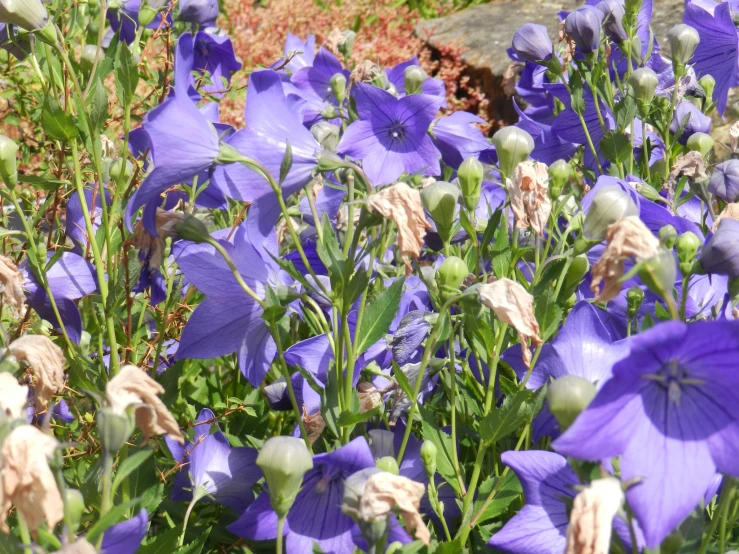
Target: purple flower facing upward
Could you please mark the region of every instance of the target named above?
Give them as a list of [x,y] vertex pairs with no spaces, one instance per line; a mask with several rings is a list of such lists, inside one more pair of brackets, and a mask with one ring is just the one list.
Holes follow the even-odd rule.
[[542,25],[531,23],[527,23],[522,26],[514,33],[512,41],[512,48],[521,60],[538,63],[543,61],[545,62],[551,60],[553,56],[553,46],[548,34],[547,28]]
[[[501,461],[512,469],[520,481],[526,503],[524,507],[512,518],[489,540],[488,545],[507,554],[560,554],[565,551],[567,526],[569,522],[568,505],[577,494],[576,486],[580,485],[580,481],[568,464],[565,458],[555,453],[542,451],[527,451],[519,452],[509,451],[501,454]],[[631,550],[628,526],[624,520],[618,515],[612,523],[615,531],[627,547],[627,551]],[[636,527],[637,542],[641,548],[643,542],[640,529]]]
[[199,413],[195,426],[194,442],[187,441],[184,446],[166,437],[166,443],[177,463],[183,465],[175,479],[172,500],[191,501],[194,490],[198,495],[205,495],[206,500],[212,497],[213,501],[238,511],[245,510],[254,498],[252,487],[262,477],[262,473],[256,464],[257,450],[247,447],[232,447],[216,422],[216,415],[207,407]]
[[148,525],[148,515],[145,509],[141,509],[140,512],[129,520],[118,523],[107,529],[104,533],[100,551],[105,554],[135,554],[139,549],[147,531]]
[[483,119],[468,112],[461,111],[442,117],[433,122],[431,130],[431,137],[434,144],[440,151],[443,163],[457,170],[461,163],[468,157],[479,157],[483,152],[494,149],[492,145],[488,142],[480,130],[473,125],[477,123],[484,123]]
[[739,323],[723,321],[700,322],[689,325],[672,321],[660,324],[628,340],[629,354],[614,366],[612,378],[606,382],[588,407],[565,433],[552,444],[556,451],[568,456],[595,461],[620,456],[621,477],[624,481],[639,480],[625,495],[644,532],[647,546],[654,548],[698,505],[718,472],[739,476],[739,376],[735,361],[739,351]]
[[[335,451],[313,456],[314,468],[305,474],[301,490],[287,516],[284,529],[287,554],[312,554],[315,543],[325,554],[341,554],[354,551],[352,536],[355,525],[354,521],[342,513],[341,508],[344,490],[344,480],[357,471],[375,466],[375,459],[364,437],[359,437]],[[237,535],[252,540],[269,540],[277,538],[277,516],[271,508],[268,492],[264,491],[258,498],[228,530]]]
[[193,71],[201,74],[208,72],[210,77],[210,83],[203,84],[202,88],[206,91],[217,96],[223,96],[231,80],[231,75],[241,68],[241,63],[236,59],[232,42],[228,36],[224,36],[213,33],[200,31],[194,36],[190,33],[182,34],[178,41],[178,48],[183,48],[183,55],[176,60],[185,66],[179,74],[187,74],[188,80],[187,86],[194,86],[197,78],[192,75]]
[[705,115],[694,105],[688,101],[683,101],[678,104],[675,110],[670,126],[670,130],[673,134],[677,134],[678,130],[683,126],[682,134],[678,138],[681,143],[685,144],[690,136],[698,132],[706,133],[710,133],[712,125],[711,117]]
[[715,166],[708,185],[708,190],[722,200],[728,203],[732,203],[739,200],[739,160],[734,159],[720,163]]
[[715,3],[711,0],[697,1],[689,0],[686,4],[683,18],[683,22],[695,28],[700,36],[700,42],[697,47],[692,58],[693,66],[698,77],[709,75],[713,76],[716,82],[713,94],[713,99],[717,104],[718,110],[723,116],[727,103],[729,89],[739,82],[737,73],[739,66],[739,39],[732,15],[732,2],[726,2]]
[[426,175],[438,175],[440,171],[439,152],[426,132],[441,104],[440,98],[421,94],[415,94],[398,99],[386,91],[371,85],[360,83],[353,88],[353,95],[360,120],[353,123],[348,127],[337,149],[341,153],[362,161],[364,171],[372,182],[377,185],[391,184],[405,172]]
[[301,69],[293,75],[291,81],[298,91],[300,96],[306,101],[303,123],[308,127],[322,120],[321,112],[328,106],[338,106],[338,102],[331,85],[331,79],[338,74],[343,75],[349,81],[349,72],[343,68],[340,61],[330,52],[324,48],[320,48],[312,65]]
[[[46,273],[46,278],[52,295],[56,303],[62,321],[69,337],[74,343],[80,343],[82,330],[82,318],[75,301],[96,291],[98,287],[93,266],[81,256],[72,252],[65,252]],[[28,262],[24,262],[20,268],[24,275],[26,280],[24,285],[27,290],[27,304],[36,311],[39,317],[52,323],[59,330],[59,325],[50,300],[44,289],[28,266]],[[47,260],[52,259],[52,254],[48,253]]]

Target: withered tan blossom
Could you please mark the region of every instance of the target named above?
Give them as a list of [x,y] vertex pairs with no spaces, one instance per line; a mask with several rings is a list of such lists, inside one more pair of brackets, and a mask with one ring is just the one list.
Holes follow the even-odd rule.
[[[20,385],[16,377],[8,372],[0,372],[0,413],[9,419],[21,419],[26,415],[25,411],[28,395],[28,387],[24,385]],[[0,421],[2,421],[3,417],[0,417]]]
[[151,378],[147,373],[135,366],[127,365],[122,367],[117,375],[109,381],[106,387],[106,397],[108,405],[117,413],[122,414],[130,407],[134,407],[136,423],[146,438],[158,435],[167,434],[170,438],[184,444],[184,439],[176,421],[165,405],[158,396],[165,392],[163,387]]
[[26,309],[26,303],[25,296],[23,292],[24,277],[15,264],[9,257],[0,255],[0,295],[7,306],[9,306],[18,317],[24,317]]
[[533,296],[526,291],[523,286],[507,278],[503,278],[488,284],[481,285],[479,289],[479,298],[484,305],[493,311],[498,319],[513,327],[518,334],[522,349],[523,359],[527,366],[530,364],[532,356],[528,346],[528,338],[536,345],[542,344],[538,336],[539,326],[533,311]]
[[613,520],[624,503],[624,495],[620,481],[612,477],[595,480],[575,497],[567,531],[567,545],[565,554],[609,554]]
[[675,185],[682,175],[695,180],[702,180],[708,178],[703,158],[699,151],[690,151],[689,152],[677,158],[667,179],[663,185],[663,188],[673,194]]
[[53,554],[97,554],[95,547],[84,538],[79,538],[74,543],[65,545],[59,550]]
[[511,206],[516,218],[516,227],[520,229],[531,227],[538,235],[543,236],[543,232],[552,209],[552,204],[549,196],[548,177],[548,168],[544,163],[530,161],[519,162],[514,171],[512,180],[508,180],[507,185]]
[[[659,241],[637,216],[628,216],[610,225],[607,230],[606,237],[607,245],[600,259],[593,265],[592,274],[591,290],[596,296],[596,301],[607,301],[616,297],[621,290],[620,278],[624,275],[626,259],[632,259],[639,261],[649,259],[658,253]],[[599,289],[603,282],[603,290]]]
[[58,443],[54,438],[29,425],[23,425],[12,430],[3,443],[0,460],[0,529],[6,533],[10,533],[6,521],[7,514],[13,505],[24,518],[30,530],[35,532],[45,520],[51,530],[63,519],[64,511],[63,502],[53,473],[49,466],[49,461],[53,456]]
[[370,83],[382,74],[382,69],[375,63],[369,60],[364,60],[356,65],[355,69],[350,73],[350,87],[355,85],[357,83]]
[[63,351],[47,337],[43,335],[25,335],[12,342],[9,346],[10,353],[28,366],[28,370],[34,390],[35,405],[37,409],[45,409],[52,397],[57,394],[61,393],[64,388],[64,374],[63,370],[65,359]]
[[715,232],[721,219],[727,218],[732,219],[739,221],[739,201],[734,203],[728,203],[725,207],[723,211],[716,217],[712,226],[712,230]]
[[157,237],[150,235],[143,225],[143,220],[139,220],[134,226],[133,245],[144,253],[150,256],[149,263],[151,267],[159,267],[163,260],[163,255],[166,245],[166,239],[171,238],[176,236],[176,229],[179,224],[183,222],[185,218],[185,214],[157,209],[156,217],[156,229],[159,236]]
[[432,228],[426,219],[420,195],[418,191],[403,183],[399,183],[384,188],[375,194],[370,196],[367,201],[368,208],[372,211],[379,214],[395,223],[398,235],[398,246],[406,264],[406,271],[409,275],[411,267],[407,256],[418,258],[423,247],[426,230]]

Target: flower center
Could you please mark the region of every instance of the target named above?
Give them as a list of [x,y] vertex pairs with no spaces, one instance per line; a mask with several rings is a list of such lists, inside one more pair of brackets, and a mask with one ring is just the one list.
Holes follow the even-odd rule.
[[402,140],[404,137],[404,129],[401,123],[395,123],[390,126],[388,130],[390,136],[394,139],[398,139]]
[[691,378],[684,367],[680,365],[677,360],[672,360],[665,364],[656,374],[644,374],[643,378],[656,382],[665,389],[670,400],[679,406],[683,388],[690,386],[699,386],[704,384],[703,379]]

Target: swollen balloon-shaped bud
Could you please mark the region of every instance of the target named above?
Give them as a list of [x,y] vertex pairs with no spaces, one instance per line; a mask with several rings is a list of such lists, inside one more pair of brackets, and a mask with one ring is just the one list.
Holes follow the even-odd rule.
[[271,438],[265,442],[257,457],[256,463],[263,471],[268,487],[272,507],[279,517],[285,517],[293,503],[300,489],[305,473],[314,467],[312,457],[303,440],[294,437],[280,436]]
[[456,256],[449,256],[444,261],[436,272],[436,282],[441,290],[447,289],[458,290],[461,286],[469,274],[469,270],[466,263],[460,258]]
[[48,14],[46,8],[41,0],[0,0],[0,22],[14,25],[30,31],[38,30],[44,28],[48,21]]
[[115,455],[123,446],[130,437],[134,429],[135,424],[131,416],[127,413],[119,414],[109,408],[103,408],[97,411],[96,420],[100,440],[104,450],[110,455]]
[[404,87],[407,95],[417,94],[422,92],[422,88],[428,77],[427,73],[418,65],[412,65],[405,68],[404,73]]
[[605,237],[608,226],[625,217],[638,215],[639,211],[631,196],[619,186],[604,186],[597,191],[584,220],[583,231],[585,238],[589,240],[601,240]]
[[533,139],[528,132],[515,126],[507,126],[496,132],[493,136],[492,141],[495,146],[499,161],[499,167],[505,177],[509,177],[517,165],[528,158],[535,146]]
[[705,157],[713,148],[714,144],[714,140],[708,133],[700,132],[696,132],[689,137],[686,143],[689,150],[698,152]]
[[562,430],[567,429],[590,403],[597,393],[596,388],[591,382],[581,377],[572,375],[566,375],[551,382],[548,387],[547,396],[550,410],[557,419]]
[[470,156],[463,161],[458,170],[458,179],[463,198],[463,202],[467,210],[474,211],[478,205],[481,194],[481,188],[484,175],[484,169],[482,164],[476,157]]
[[17,171],[17,158],[18,147],[15,141],[4,135],[0,135],[0,177],[8,188],[15,188],[18,176]]
[[423,442],[420,451],[420,456],[426,472],[430,479],[431,479],[436,472],[438,450],[436,446],[433,442],[427,440]]
[[628,81],[632,88],[638,105],[640,109],[648,108],[654,97],[658,81],[658,75],[650,68],[646,67],[642,67],[633,72]]
[[670,45],[673,61],[683,65],[690,61],[700,41],[700,35],[696,29],[686,24],[679,24],[672,27],[668,32],[667,37]]
[[428,211],[437,227],[437,231],[445,243],[449,241],[453,230],[460,193],[459,187],[451,183],[442,181],[437,181],[426,187],[422,190],[420,194],[423,206]]
[[376,461],[376,466],[379,470],[394,474],[395,475],[399,475],[399,467],[397,462],[395,458],[391,456],[386,456],[381,458]]

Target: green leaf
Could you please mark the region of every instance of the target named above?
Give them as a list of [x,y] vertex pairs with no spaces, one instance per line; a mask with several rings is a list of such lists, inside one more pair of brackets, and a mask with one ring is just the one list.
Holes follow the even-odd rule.
[[0,554],[22,554],[24,551],[19,544],[18,540],[14,534],[8,534],[0,533]]
[[527,402],[532,398],[532,393],[527,389],[506,397],[502,405],[491,412],[480,423],[479,433],[482,439],[486,442],[492,444],[514,432],[527,420],[528,414]]
[[331,369],[328,373],[328,381],[324,390],[324,394],[321,406],[321,413],[328,429],[331,431],[336,438],[341,438],[338,421],[340,416],[340,409],[338,403],[339,388],[336,377],[336,372]]
[[208,528],[204,533],[201,533],[199,537],[193,542],[178,549],[174,551],[174,554],[200,554],[212,528]]
[[[292,148],[289,140],[286,140],[286,149],[281,164],[280,168],[279,183],[281,187],[283,184],[292,166],[293,162]],[[307,191],[307,194],[311,194],[311,191]]]
[[122,41],[118,46],[114,67],[114,71],[117,94],[121,104],[124,108],[132,103],[139,80],[138,66],[127,44]]
[[633,154],[629,138],[624,133],[616,131],[608,131],[601,140],[599,144],[600,148],[600,153],[610,162],[616,164],[622,164],[628,161]]
[[125,518],[126,513],[140,502],[141,498],[135,498],[130,501],[118,504],[114,506],[103,516],[91,526],[85,538],[92,544],[95,544],[105,531],[112,526],[121,521]]
[[41,119],[44,131],[51,139],[66,142],[77,137],[78,131],[74,118],[65,112],[56,100],[52,97],[47,95],[44,101]]
[[346,267],[346,260],[339,246],[333,226],[331,224],[327,214],[324,214],[322,221],[323,232],[322,241],[316,242],[316,250],[319,257],[328,270],[331,278],[332,285],[335,289],[340,287],[344,280],[344,275]]
[[86,101],[88,105],[88,111],[90,122],[92,127],[91,131],[97,134],[103,129],[108,118],[108,102],[107,89],[98,77],[93,83],[90,91],[87,96]]
[[624,97],[621,101],[616,104],[615,109],[617,129],[622,132],[630,125],[634,123],[634,119],[637,111],[637,105],[635,99],[629,94]]
[[146,509],[149,514],[153,513],[162,501],[163,497],[164,485],[159,478],[156,468],[155,457],[149,457],[140,464],[132,471],[128,477],[129,491],[131,497],[139,497],[142,508]]
[[144,462],[153,454],[153,449],[145,449],[131,454],[121,463],[116,472],[112,485],[112,494],[115,494],[115,492],[123,481],[125,479]]
[[556,332],[563,315],[563,309],[556,304],[556,299],[554,293],[554,289],[548,288],[541,294],[536,299],[534,308],[535,316],[540,328],[539,335],[542,341],[546,341]]
[[179,537],[181,532],[179,527],[175,527],[159,533],[151,543],[141,546],[137,552],[140,554],[170,554],[175,551]]
[[434,554],[458,554],[462,552],[463,548],[461,539],[457,538],[449,542],[440,542],[437,547],[434,551]]
[[478,516],[477,523],[484,523],[501,515],[516,498],[522,494],[521,486],[517,478],[513,472],[510,472],[503,478],[490,476],[480,486],[478,492],[477,499],[474,504],[473,512],[477,513],[480,509],[493,490],[497,489],[492,501],[488,504],[483,512]]
[[454,455],[454,451],[451,437],[446,433],[437,427],[432,421],[431,413],[423,408],[418,408],[422,418],[422,430],[423,438],[432,442],[437,448],[437,471],[449,484],[457,493],[461,493],[457,477],[452,460]]
[[490,257],[493,270],[497,278],[503,278],[507,276],[511,263],[512,255],[507,226],[504,222],[496,227],[494,234],[494,243],[492,246]]
[[384,337],[397,313],[401,299],[405,278],[401,277],[395,281],[372,302],[366,308],[360,327],[356,332],[355,355],[359,356],[368,348]]
[[362,294],[369,284],[369,275],[363,269],[359,268],[359,270],[353,275],[344,291],[344,306],[351,306],[360,296]]

